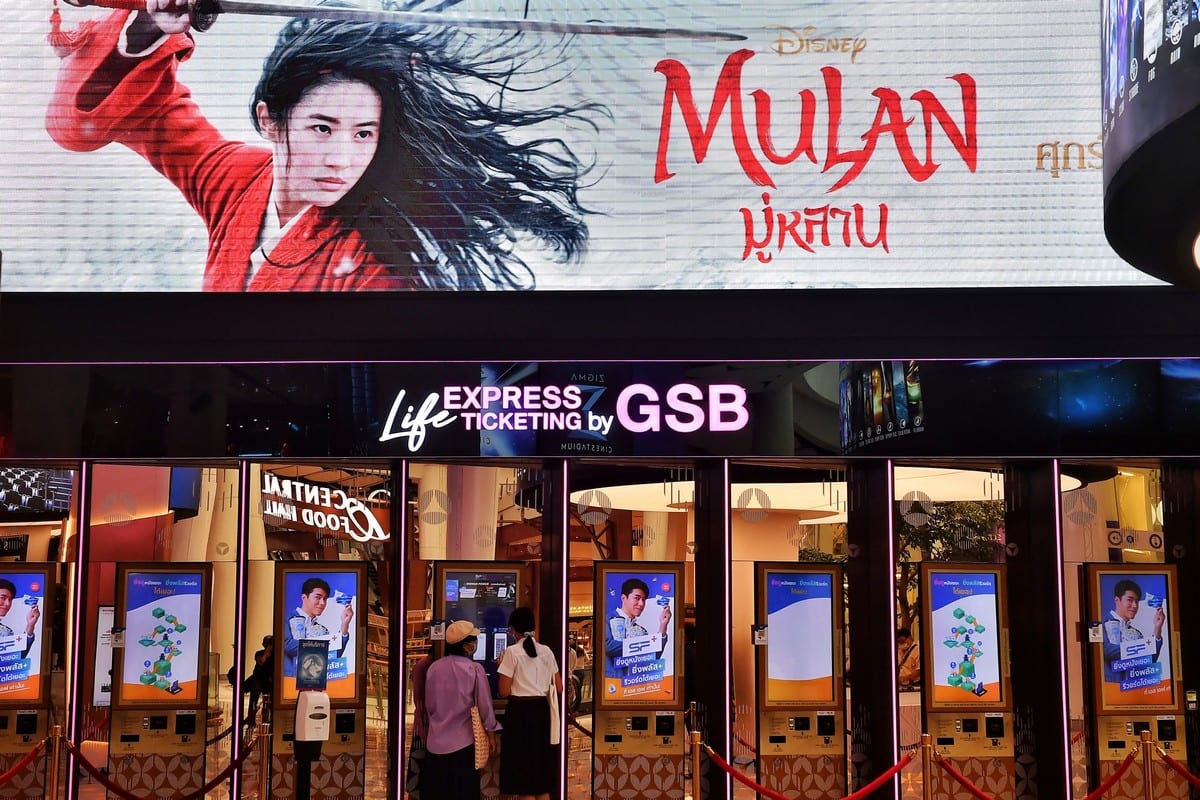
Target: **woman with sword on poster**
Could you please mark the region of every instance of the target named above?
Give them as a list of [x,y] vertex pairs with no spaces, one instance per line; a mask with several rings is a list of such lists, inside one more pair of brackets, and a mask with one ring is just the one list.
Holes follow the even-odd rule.
[[[525,288],[534,280],[517,244],[532,239],[564,261],[579,257],[587,241],[586,213],[576,194],[587,168],[561,139],[538,137],[531,129],[546,121],[567,118],[584,122],[601,107],[551,105],[526,111],[501,104],[507,81],[522,67],[521,57],[493,44],[488,52],[457,30],[339,19],[293,19],[285,25],[265,63],[250,105],[252,121],[270,148],[227,140],[203,115],[175,74],[194,49],[188,6],[179,0],[146,0],[144,10],[122,10],[80,31],[63,63],[47,116],[47,131],[65,149],[89,152],[116,141],[136,151],[178,188],[207,225],[209,244],[202,288],[208,291],[271,291]],[[486,102],[462,87],[491,87]]]

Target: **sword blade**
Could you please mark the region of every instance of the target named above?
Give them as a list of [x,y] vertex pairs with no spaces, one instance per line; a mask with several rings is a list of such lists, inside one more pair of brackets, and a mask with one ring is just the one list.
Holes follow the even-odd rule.
[[745,36],[731,32],[648,27],[592,22],[577,23],[540,20],[469,16],[425,12],[320,6],[283,0],[219,0],[215,13],[281,16],[329,20],[396,23],[418,26],[441,26],[522,31],[541,33],[621,36],[662,39],[669,38],[716,41],[745,41]]

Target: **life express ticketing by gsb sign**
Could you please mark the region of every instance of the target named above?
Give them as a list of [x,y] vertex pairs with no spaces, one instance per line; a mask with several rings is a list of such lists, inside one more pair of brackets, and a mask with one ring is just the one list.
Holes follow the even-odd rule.
[[737,432],[749,425],[750,415],[745,387],[735,384],[714,384],[676,383],[661,389],[644,382],[619,387],[570,385],[472,386],[445,386],[422,397],[410,396],[407,389],[396,390],[379,442],[401,441],[409,453],[420,453],[430,436],[444,428],[500,436],[542,432],[557,437],[574,437],[603,444],[620,434],[667,433],[679,434]]

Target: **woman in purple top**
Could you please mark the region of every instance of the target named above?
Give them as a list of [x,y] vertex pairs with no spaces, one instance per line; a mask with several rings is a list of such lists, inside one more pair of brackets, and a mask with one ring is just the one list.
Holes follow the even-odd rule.
[[495,733],[500,727],[495,718],[489,685],[484,668],[473,660],[479,629],[467,621],[456,621],[446,627],[444,655],[429,666],[425,676],[424,696],[427,724],[425,743],[427,751],[420,777],[420,795],[423,800],[478,800],[480,793],[479,773],[474,766],[474,742],[470,712],[472,707],[478,705],[492,750],[496,749]]

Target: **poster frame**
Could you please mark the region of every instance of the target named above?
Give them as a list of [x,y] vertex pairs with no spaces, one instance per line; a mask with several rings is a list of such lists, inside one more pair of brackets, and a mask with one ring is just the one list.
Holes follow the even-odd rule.
[[1176,565],[1163,563],[1132,564],[1128,563],[1094,563],[1084,565],[1088,619],[1100,628],[1099,635],[1103,637],[1102,623],[1107,618],[1112,599],[1104,597],[1105,592],[1100,590],[1106,577],[1113,576],[1130,577],[1137,581],[1138,576],[1159,575],[1164,577],[1167,587],[1166,643],[1171,653],[1171,685],[1172,702],[1163,704],[1137,703],[1107,703],[1104,694],[1104,661],[1102,653],[1103,639],[1089,644],[1089,648],[1094,648],[1088,669],[1093,707],[1098,715],[1127,715],[1131,712],[1180,715],[1184,713],[1184,695],[1181,658],[1179,624],[1178,577]]
[[[190,709],[203,710],[207,708],[208,681],[214,678],[208,674],[208,652],[210,645],[210,627],[212,572],[212,564],[207,562],[166,563],[160,562],[118,562],[117,567],[116,599],[113,626],[113,679],[111,701],[111,709],[161,708]],[[129,643],[128,612],[128,585],[130,574],[151,573],[164,576],[174,575],[199,576],[201,581],[196,661],[197,689],[195,699],[172,700],[169,695],[161,699],[150,700],[129,698],[124,694],[124,667]],[[118,647],[118,632],[125,642]]]
[[[684,624],[683,603],[686,596],[685,589],[686,570],[683,562],[647,561],[595,562],[594,578],[593,629],[596,633],[593,643],[595,670],[593,695],[597,709],[603,711],[639,709],[684,710],[684,649],[683,642]],[[601,633],[605,628],[610,602],[605,595],[608,576],[614,572],[659,577],[672,576],[675,605],[668,642],[673,654],[673,697],[670,701],[659,699],[636,700],[609,698],[604,690],[606,672]]]
[[[920,576],[920,601],[922,626],[920,632],[924,705],[927,713],[951,711],[970,712],[1011,712],[1013,707],[1008,626],[1006,568],[1001,564],[979,564],[956,562],[922,562]],[[930,679],[936,672],[934,660],[936,650],[932,619],[932,581],[935,575],[973,575],[993,575],[996,588],[994,605],[998,629],[995,636],[997,665],[999,669],[1000,698],[996,700],[975,700],[968,702],[941,701],[936,698],[935,683]]]
[[352,626],[351,644],[354,648],[355,668],[352,697],[336,697],[330,692],[329,702],[330,708],[357,708],[365,706],[367,674],[366,650],[367,632],[367,608],[364,599],[367,587],[367,566],[365,562],[336,561],[300,561],[296,562],[275,562],[275,610],[272,629],[276,644],[275,672],[274,680],[277,690],[271,700],[275,709],[290,709],[295,707],[299,691],[289,695],[285,689],[283,646],[286,620],[295,606],[295,598],[286,595],[285,590],[289,576],[300,574],[323,578],[331,574],[355,575],[357,600]]
[[0,708],[39,706],[50,705],[51,677],[50,660],[52,656],[51,646],[53,621],[53,606],[55,595],[55,585],[56,565],[48,562],[6,562],[2,574],[36,575],[42,577],[43,589],[43,603],[41,616],[39,621],[41,626],[40,641],[35,641],[35,646],[39,648],[41,672],[37,696],[25,695],[18,698],[0,696]]
[[[831,698],[827,700],[781,700],[771,698],[769,690],[769,657],[772,635],[768,625],[766,629],[767,641],[756,661],[758,707],[762,710],[796,708],[841,708],[844,704],[844,630],[845,606],[843,600],[844,579],[842,565],[834,563],[814,562],[755,562],[755,612],[757,625],[767,626],[769,615],[767,581],[771,575],[797,576],[812,575],[830,576],[832,591],[829,636],[831,640]],[[812,638],[806,633],[805,640]]]

